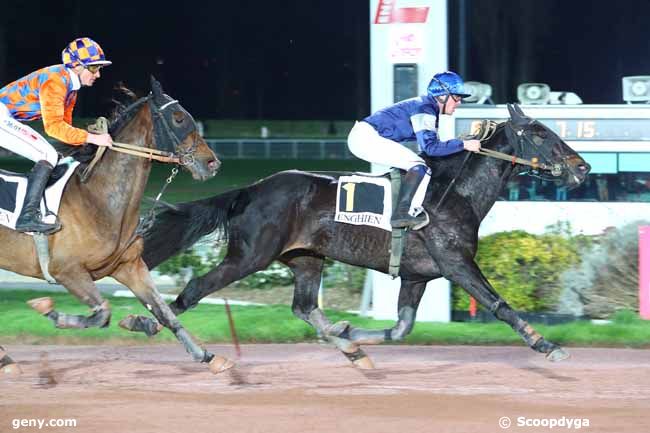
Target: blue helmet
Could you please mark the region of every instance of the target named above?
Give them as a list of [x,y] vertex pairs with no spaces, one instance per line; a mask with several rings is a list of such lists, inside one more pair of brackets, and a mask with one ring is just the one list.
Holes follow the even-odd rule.
[[447,71],[445,72],[435,74],[427,88],[428,95],[432,97],[450,95],[457,95],[463,98],[471,96],[470,94],[465,93],[463,80],[456,72]]

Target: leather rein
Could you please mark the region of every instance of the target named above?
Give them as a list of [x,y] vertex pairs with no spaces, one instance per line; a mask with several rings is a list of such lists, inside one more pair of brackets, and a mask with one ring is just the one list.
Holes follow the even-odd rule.
[[[512,166],[518,164],[529,166],[534,170],[542,169],[551,171],[554,176],[558,176],[557,171],[557,167],[549,165],[543,162],[540,162],[538,158],[534,157],[529,160],[513,155],[489,149],[485,149],[481,148],[477,153],[486,156],[511,162]],[[467,137],[468,138],[477,139],[482,143],[490,139],[495,133],[498,123],[491,120],[482,120],[478,131],[475,135]],[[523,129],[514,130],[514,132],[521,141],[529,138],[524,136]]]

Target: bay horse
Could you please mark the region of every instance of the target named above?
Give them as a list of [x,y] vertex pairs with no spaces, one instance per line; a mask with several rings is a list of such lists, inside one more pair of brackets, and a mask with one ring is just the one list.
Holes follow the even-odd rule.
[[[431,217],[430,223],[420,230],[407,232],[400,270],[401,284],[398,301],[398,320],[392,328],[383,330],[358,329],[345,322],[332,324],[318,307],[317,298],[325,258],[388,273],[392,234],[379,228],[344,224],[334,220],[338,173],[289,171],[277,173],[250,186],[205,199],[177,204],[158,215],[156,223],[146,232],[143,259],[152,268],[171,256],[186,249],[204,235],[220,230],[227,239],[227,252],[222,262],[205,275],[191,280],[170,306],[173,312],[180,314],[195,306],[200,299],[254,272],[265,269],[275,260],[285,264],[293,271],[295,282],[292,310],[295,315],[315,328],[318,334],[330,340],[357,366],[371,368],[372,364],[359,346],[402,339],[412,331],[418,306],[428,281],[443,277],[460,286],[497,317],[511,326],[533,350],[545,354],[552,362],[569,356],[560,346],[545,339],[517,314],[489,283],[474,259],[477,250],[479,225],[493,205],[508,179],[525,171],[527,167],[514,161],[463,154],[456,154],[444,158],[426,159],[433,172],[424,207]],[[591,167],[559,137],[543,124],[526,116],[518,105],[508,105],[510,119],[498,125],[493,135],[481,144],[485,148],[545,164],[539,175],[554,176],[557,181],[569,187],[575,187],[584,181]]]
[[[64,228],[49,237],[50,262],[48,271],[55,280],[92,310],[89,316],[67,314],[56,311],[51,298],[39,298],[29,304],[52,321],[57,328],[107,327],[110,321],[111,311],[107,301],[103,299],[94,281],[109,276],[128,287],[160,323],[172,331],[195,361],[208,362],[212,371],[217,372],[232,365],[229,360],[213,355],[200,347],[183,327],[159,294],[141,257],[144,242],[137,232],[140,205],[151,168],[151,160],[108,150],[103,156],[86,182],[82,182],[79,172],[70,179],[62,199],[58,216]],[[205,181],[215,175],[221,163],[200,135],[193,118],[178,102],[164,93],[161,84],[151,77],[151,93],[137,101],[132,93],[131,104],[115,115],[108,130],[115,141],[143,147],[173,152],[196,180]],[[43,278],[32,237],[0,226],[0,268],[31,277]],[[7,355],[0,367],[7,367],[11,361]]]

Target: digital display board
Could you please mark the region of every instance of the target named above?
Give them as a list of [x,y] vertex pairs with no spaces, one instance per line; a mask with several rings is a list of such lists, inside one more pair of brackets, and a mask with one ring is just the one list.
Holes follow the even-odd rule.
[[[617,118],[538,118],[535,119],[543,123],[563,139],[569,141],[650,141],[650,119],[638,118],[631,119]],[[459,118],[455,121],[456,136],[469,133],[477,128],[481,119]],[[493,118],[494,121],[501,122],[507,120]]]
[[[648,152],[650,148],[650,104],[586,105],[524,105],[520,106],[525,114],[543,123],[567,142],[572,142],[582,151],[591,151]],[[464,104],[457,108],[449,125],[449,129],[443,132],[455,137],[470,133],[481,120],[505,121],[510,117],[506,105],[496,105]]]

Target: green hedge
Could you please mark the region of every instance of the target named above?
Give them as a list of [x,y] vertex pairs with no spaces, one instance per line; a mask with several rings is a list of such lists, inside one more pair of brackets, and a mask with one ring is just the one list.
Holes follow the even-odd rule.
[[[500,232],[480,239],[477,257],[477,262],[486,277],[499,294],[514,308],[519,311],[543,311],[551,309],[556,305],[562,289],[559,280],[561,273],[579,261],[579,250],[584,242],[584,238],[573,238],[556,230],[540,235],[531,234],[523,231]],[[467,310],[469,306],[469,295],[459,287],[453,287],[453,306],[455,310]]]

